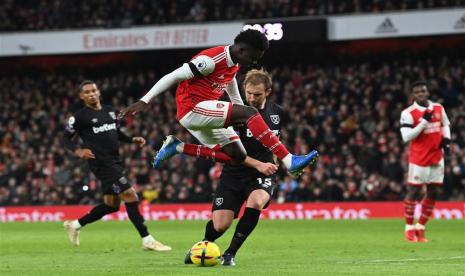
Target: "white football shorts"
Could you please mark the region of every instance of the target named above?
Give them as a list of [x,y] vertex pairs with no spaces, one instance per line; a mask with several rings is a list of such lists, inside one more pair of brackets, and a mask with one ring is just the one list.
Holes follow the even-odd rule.
[[439,185],[443,185],[444,173],[444,159],[442,159],[438,164],[424,167],[425,166],[419,166],[415,164],[409,163],[409,167],[407,185],[421,185],[426,184]]
[[194,108],[183,116],[180,121],[181,125],[185,128],[204,145],[213,149],[218,149],[226,145],[235,141],[240,140],[240,138],[232,127],[224,128],[225,126],[229,124],[232,110],[232,103],[223,101],[201,101]]

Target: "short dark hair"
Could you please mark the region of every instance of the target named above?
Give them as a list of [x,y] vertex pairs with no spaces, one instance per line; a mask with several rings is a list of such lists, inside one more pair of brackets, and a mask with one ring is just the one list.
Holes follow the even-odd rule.
[[411,85],[411,91],[413,91],[413,88],[419,86],[427,86],[427,82],[423,80],[418,80],[414,82]]
[[248,29],[239,33],[234,40],[234,44],[244,43],[256,49],[261,51],[265,51],[269,47],[269,43],[268,40],[265,35],[261,32],[257,30],[252,29]]
[[81,82],[79,86],[79,90],[77,91],[82,92],[84,86],[90,84],[97,84],[94,81],[90,80],[85,80]]

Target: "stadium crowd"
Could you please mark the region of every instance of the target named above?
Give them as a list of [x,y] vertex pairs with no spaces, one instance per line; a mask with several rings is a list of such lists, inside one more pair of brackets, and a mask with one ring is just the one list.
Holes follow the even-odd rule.
[[465,5],[465,0],[379,0],[375,1],[359,0],[314,0],[310,1],[298,0],[241,0],[237,1],[215,0],[183,0],[179,1],[163,0],[145,0],[141,1],[129,0],[91,0],[73,1],[51,0],[37,0],[23,1],[5,0],[0,3],[0,31],[22,31],[60,29],[93,28],[115,28],[157,24],[198,22],[226,20],[273,18],[296,16],[304,16],[353,13],[367,13],[448,7],[459,7]]
[[[293,116],[288,119],[281,139],[296,153],[305,153],[316,147],[321,154],[316,168],[295,180],[286,175],[283,169],[277,175],[278,188],[274,200],[278,202],[301,201],[336,201],[403,200],[408,148],[400,141],[399,120],[401,110],[409,105],[409,84],[416,79],[427,79],[433,99],[443,103],[451,121],[452,139],[451,156],[447,158],[445,185],[440,200],[465,200],[465,59],[444,55],[426,59],[412,58],[387,59],[383,61],[348,62],[343,64],[281,66],[269,69],[273,75],[273,92],[270,99],[282,105]],[[99,184],[87,168],[86,164],[65,151],[61,139],[67,118],[82,107],[76,88],[81,81],[90,77],[56,70],[51,72],[0,77],[2,107],[0,111],[0,205],[28,205],[93,204],[100,201]],[[125,122],[125,131],[133,135],[143,135],[147,140],[149,145],[140,150],[134,145],[122,144],[121,151],[129,179],[146,202],[209,202],[223,165],[180,155],[174,157],[159,170],[150,169],[148,163],[154,147],[158,147],[166,134],[176,134],[182,141],[195,142],[175,119],[174,89],[157,98],[149,111]],[[99,77],[94,79],[101,89],[104,103],[120,108],[138,99],[139,95],[151,87],[160,76],[155,71],[119,69],[118,73],[101,71]]]

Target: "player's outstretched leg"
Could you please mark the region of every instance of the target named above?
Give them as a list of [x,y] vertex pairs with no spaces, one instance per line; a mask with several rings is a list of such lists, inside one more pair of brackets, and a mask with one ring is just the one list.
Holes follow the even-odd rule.
[[69,221],[65,221],[63,225],[65,230],[68,234],[70,240],[74,245],[79,246],[80,242],[79,238],[80,230],[83,227],[88,224],[100,220],[104,216],[111,213],[115,212],[119,210],[119,208],[114,208],[103,203],[96,206],[89,211],[90,212],[77,220]]
[[282,161],[292,176],[298,176],[303,173],[304,168],[314,163],[318,157],[318,153],[315,149],[306,155],[299,156],[290,154],[286,147],[281,143],[279,139],[270,129],[256,108],[239,105],[233,105],[232,116],[230,123],[231,125],[245,123],[255,139],[260,142],[263,146],[267,148]]
[[201,145],[191,144],[187,144],[181,141],[173,135],[170,135],[166,137],[165,141],[155,157],[154,158],[152,164],[153,168],[159,168],[162,162],[179,153],[182,153],[186,155],[197,157],[202,157],[206,159],[228,164],[231,162],[231,158],[225,153],[221,151],[211,149],[205,146]]

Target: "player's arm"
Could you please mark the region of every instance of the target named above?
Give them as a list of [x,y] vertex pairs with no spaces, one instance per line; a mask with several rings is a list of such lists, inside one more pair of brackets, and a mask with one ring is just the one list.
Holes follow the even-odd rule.
[[93,159],[96,157],[95,156],[90,149],[84,148],[78,148],[75,142],[73,141],[76,134],[76,130],[79,126],[76,117],[73,116],[68,119],[67,127],[65,129],[63,138],[62,142],[65,148],[80,158],[87,159]]
[[400,129],[403,142],[405,143],[409,142],[417,137],[425,128],[432,117],[432,113],[430,112],[426,112],[418,125],[414,127],[413,126],[414,123],[413,118],[409,112],[403,111],[401,114],[400,125]]
[[230,99],[232,103],[237,104],[244,105],[244,104],[240,95],[240,94],[237,82],[235,77],[234,77],[231,82],[227,85],[226,90],[227,94],[228,94]]
[[442,143],[441,145],[443,149],[446,156],[449,155],[449,151],[451,139],[450,122],[444,108],[442,108],[442,137],[443,135]]
[[261,173],[267,175],[265,176],[270,176],[277,172],[278,167],[274,164],[268,162],[266,163],[260,161],[253,158],[249,156],[247,156],[245,160],[244,160],[242,164],[246,166],[254,168]]
[[197,77],[206,76],[212,73],[215,67],[215,63],[212,58],[202,55],[197,57],[189,62],[184,64],[170,73],[162,77],[139,101],[122,110],[118,115],[119,119],[123,118],[130,114],[134,115],[138,112],[145,110],[151,100],[155,97],[159,95],[167,90],[172,86],[182,81],[190,79]]
[[116,125],[118,125],[117,128],[118,140],[127,143],[133,143],[139,145],[141,148],[144,144],[145,146],[146,140],[142,137],[133,137],[129,136],[121,130],[119,123]]

